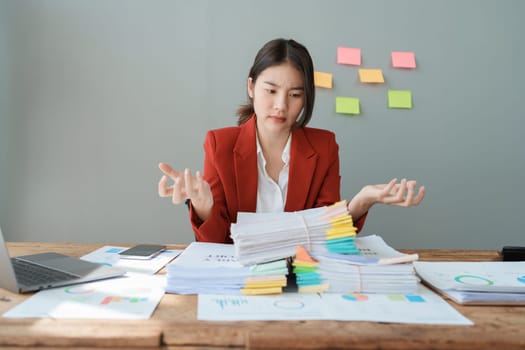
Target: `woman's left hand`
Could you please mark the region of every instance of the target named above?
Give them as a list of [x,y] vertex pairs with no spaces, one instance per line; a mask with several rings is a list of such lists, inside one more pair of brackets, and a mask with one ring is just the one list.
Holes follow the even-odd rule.
[[417,181],[413,180],[408,181],[403,178],[398,184],[397,179],[392,179],[389,183],[385,184],[367,185],[348,203],[348,211],[356,220],[362,217],[373,205],[378,203],[403,207],[409,207],[418,205],[423,200],[425,193],[425,187],[421,186],[416,194]]
[[402,179],[398,184],[397,179],[393,179],[387,184],[369,185],[364,187],[362,191],[366,196],[372,200],[371,203],[375,204],[379,203],[404,207],[409,207],[418,205],[423,200],[425,193],[425,187],[421,186],[416,194],[416,190],[417,182],[414,180],[410,180]]

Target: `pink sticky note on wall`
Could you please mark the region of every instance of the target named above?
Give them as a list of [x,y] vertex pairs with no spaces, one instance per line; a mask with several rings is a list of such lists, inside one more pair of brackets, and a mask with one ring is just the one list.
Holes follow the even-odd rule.
[[416,65],[415,56],[414,52],[404,52],[394,51],[391,53],[392,61],[392,66],[398,68],[412,68],[410,69],[416,68]]
[[337,63],[340,64],[345,64],[361,66],[361,50],[360,48],[338,47],[337,50]]

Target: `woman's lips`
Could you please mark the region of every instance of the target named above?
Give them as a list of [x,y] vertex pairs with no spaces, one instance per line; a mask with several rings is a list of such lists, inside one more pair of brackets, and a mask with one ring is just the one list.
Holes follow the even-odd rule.
[[286,118],[285,117],[277,116],[269,116],[270,119],[276,122],[280,123],[284,123],[286,120]]

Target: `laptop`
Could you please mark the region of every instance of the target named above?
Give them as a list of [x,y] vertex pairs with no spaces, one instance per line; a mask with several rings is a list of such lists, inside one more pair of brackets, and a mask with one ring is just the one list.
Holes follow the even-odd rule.
[[21,256],[12,258],[10,257],[0,227],[0,287],[16,293],[22,293],[92,281],[122,276],[127,272],[119,268],[105,266],[61,254],[53,253],[44,253]]

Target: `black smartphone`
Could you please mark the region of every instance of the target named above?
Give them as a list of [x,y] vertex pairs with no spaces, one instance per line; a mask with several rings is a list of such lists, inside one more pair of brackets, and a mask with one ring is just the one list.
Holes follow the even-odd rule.
[[157,255],[166,250],[166,248],[164,245],[148,244],[139,244],[121,252],[119,254],[121,258],[130,259],[140,259],[144,260],[153,258]]

